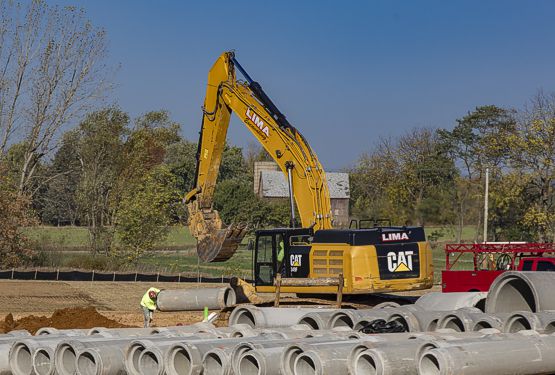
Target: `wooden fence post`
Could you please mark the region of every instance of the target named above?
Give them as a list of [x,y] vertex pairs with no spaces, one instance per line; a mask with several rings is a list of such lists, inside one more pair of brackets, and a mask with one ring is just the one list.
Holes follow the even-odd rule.
[[280,299],[281,280],[281,274],[278,273],[275,278],[274,282],[276,287],[275,294],[274,307],[279,307]]

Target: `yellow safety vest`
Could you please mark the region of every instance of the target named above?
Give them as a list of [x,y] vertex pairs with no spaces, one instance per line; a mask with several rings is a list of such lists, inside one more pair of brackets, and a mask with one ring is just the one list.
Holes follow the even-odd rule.
[[142,298],[140,305],[149,309],[150,310],[156,310],[156,301],[152,299],[148,296],[151,291],[158,293],[161,291],[159,289],[151,287],[147,292],[146,292]]

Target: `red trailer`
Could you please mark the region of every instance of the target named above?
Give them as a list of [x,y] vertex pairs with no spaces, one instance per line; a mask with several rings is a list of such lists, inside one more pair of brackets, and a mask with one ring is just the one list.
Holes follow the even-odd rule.
[[[442,274],[442,292],[449,292],[487,291],[497,276],[507,270],[538,271],[555,271],[555,243],[537,243],[515,242],[495,243],[467,244],[449,244],[445,245],[446,266]],[[460,269],[463,264],[461,258],[468,260],[469,256],[464,256],[469,253],[473,263],[469,269]]]

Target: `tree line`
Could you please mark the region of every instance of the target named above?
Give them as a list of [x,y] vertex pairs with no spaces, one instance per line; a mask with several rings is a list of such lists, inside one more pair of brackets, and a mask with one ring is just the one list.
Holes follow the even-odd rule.
[[[455,230],[459,241],[464,226],[471,225],[481,228],[484,218],[484,175],[487,168],[490,172],[488,230],[486,239],[490,241],[555,241],[555,96],[539,91],[524,108],[517,110],[490,105],[480,106],[456,121],[453,128],[415,129],[397,138],[380,140],[370,152],[361,156],[351,171],[352,212],[360,216],[387,217],[400,224],[439,225],[449,226]],[[483,234],[477,229],[475,241],[483,241]]]
[[[151,111],[133,119],[122,109],[104,102],[118,68],[107,63],[107,39],[105,31],[94,26],[81,9],[48,5],[43,0],[33,0],[24,4],[13,1],[0,0],[0,260],[1,266],[15,266],[31,262],[36,253],[21,231],[22,227],[40,224],[82,226],[88,228],[90,249],[93,254],[104,254],[126,260],[136,260],[163,239],[169,226],[186,221],[186,210],[181,198],[192,188],[196,166],[197,143],[180,136],[180,127],[165,110]],[[439,225],[454,228],[459,240],[464,226],[472,225],[480,229],[483,223],[484,174],[487,167],[490,171],[489,240],[553,241],[555,237],[555,97],[540,91],[521,110],[490,105],[479,106],[443,128],[416,128],[396,137],[380,139],[349,168],[351,191],[350,206],[352,215],[362,218],[385,218],[398,225]],[[269,156],[256,144],[246,150],[229,145],[225,148],[214,205],[226,223],[247,222],[253,228],[288,225],[288,203],[272,203],[259,199],[253,192],[253,165],[255,160],[268,160]],[[484,239],[477,233],[475,241]]]

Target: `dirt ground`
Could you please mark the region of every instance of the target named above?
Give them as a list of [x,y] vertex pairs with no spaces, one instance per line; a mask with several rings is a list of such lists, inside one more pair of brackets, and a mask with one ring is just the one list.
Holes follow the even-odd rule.
[[[78,282],[20,281],[10,280],[8,281],[0,281],[0,294],[3,302],[0,306],[0,320],[5,321],[8,314],[12,314],[13,320],[17,321],[23,318],[30,316],[50,318],[56,310],[75,308],[95,308],[101,315],[122,325],[140,327],[143,323],[143,316],[139,304],[142,297],[148,288],[153,287],[169,289],[215,286],[219,286],[222,284],[180,284],[172,283],[110,282]],[[203,312],[158,312],[154,314],[153,325],[158,327],[194,323],[202,320]],[[74,327],[65,326],[61,328],[88,328],[83,326],[84,318],[81,322],[77,320]],[[90,317],[89,313],[84,313],[83,317]],[[48,322],[48,319],[44,319],[40,322]]]
[[[0,331],[8,331],[12,329],[27,329],[32,331],[45,326],[52,326],[56,328],[90,328],[99,326],[112,327],[124,326],[135,327],[141,327],[143,323],[143,317],[139,302],[148,288],[155,287],[162,289],[191,288],[220,286],[223,284],[186,284],[164,283],[120,282],[81,282],[23,281],[9,280],[0,282],[0,294],[3,302],[0,306]],[[181,324],[185,325],[201,321],[203,317],[203,312],[158,312],[154,313],[153,326],[163,327]],[[417,291],[413,292],[398,293],[404,295],[418,296],[430,291]],[[431,290],[438,291],[438,287]]]

